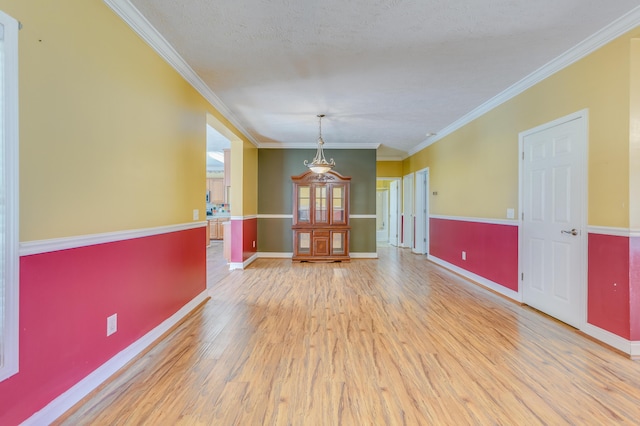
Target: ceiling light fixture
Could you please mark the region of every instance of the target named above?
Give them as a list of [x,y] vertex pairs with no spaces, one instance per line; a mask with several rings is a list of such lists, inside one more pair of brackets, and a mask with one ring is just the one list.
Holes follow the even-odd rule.
[[319,129],[318,146],[316,154],[312,162],[310,164],[306,159],[303,164],[313,172],[319,174],[323,174],[331,170],[335,165],[333,158],[328,162],[327,162],[324,155],[323,148],[324,142],[322,138],[321,127],[321,120],[326,115],[322,114],[316,115],[319,119]]

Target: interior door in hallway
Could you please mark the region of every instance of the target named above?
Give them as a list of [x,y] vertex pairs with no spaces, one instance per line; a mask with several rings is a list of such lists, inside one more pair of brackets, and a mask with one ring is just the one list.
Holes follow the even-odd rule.
[[416,172],[415,177],[415,232],[414,230],[415,239],[412,251],[418,254],[429,254],[429,167]]
[[579,113],[521,134],[523,171],[522,206],[522,275],[523,302],[577,328],[583,323],[585,275],[583,262],[585,249],[585,227],[586,149],[586,113]]
[[389,242],[389,214],[388,210],[389,200],[389,191],[386,189],[382,190],[378,188],[376,195],[376,241],[387,243]]
[[390,183],[389,198],[389,242],[391,245],[398,246],[398,231],[399,227],[398,220],[399,215],[398,213],[399,199],[398,201],[399,189],[399,181],[395,180]]
[[414,211],[413,206],[414,184],[413,173],[403,177],[403,208],[402,231],[403,238],[402,239],[402,247],[414,248]]

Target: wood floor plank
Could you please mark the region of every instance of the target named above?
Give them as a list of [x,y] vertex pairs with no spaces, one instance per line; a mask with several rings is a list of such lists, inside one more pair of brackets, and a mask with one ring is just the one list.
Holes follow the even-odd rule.
[[219,275],[208,274],[211,300],[126,371],[55,423],[62,425],[380,425],[490,425],[637,424],[640,414],[640,364],[579,334],[575,330],[532,309],[511,302],[477,286],[407,250],[380,246],[378,260],[354,260],[348,263],[305,264],[283,259],[258,259],[246,270],[222,271],[214,244],[209,250],[208,261]]

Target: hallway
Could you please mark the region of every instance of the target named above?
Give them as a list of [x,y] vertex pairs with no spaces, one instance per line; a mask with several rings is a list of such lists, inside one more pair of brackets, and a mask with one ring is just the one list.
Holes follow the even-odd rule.
[[300,264],[284,259],[259,259],[247,269],[228,272],[219,281],[209,284],[211,299],[151,350],[94,395],[58,425],[129,425],[343,425],[588,424],[636,423],[640,414],[640,364],[579,334],[576,330],[526,307],[522,307],[474,285],[416,255],[393,247],[378,247],[379,260],[354,260],[349,263]]

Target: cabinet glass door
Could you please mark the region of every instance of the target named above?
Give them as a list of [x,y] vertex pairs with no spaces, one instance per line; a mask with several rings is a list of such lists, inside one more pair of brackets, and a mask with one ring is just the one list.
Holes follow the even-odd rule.
[[302,255],[306,255],[311,254],[311,232],[298,231],[297,234],[297,242],[296,240],[297,248],[297,253]]
[[332,224],[342,224],[346,223],[345,202],[344,203],[345,195],[345,189],[343,185],[334,185],[332,189]]
[[297,201],[297,223],[310,223],[311,190],[309,186],[298,186]]
[[328,207],[327,192],[327,185],[318,185],[315,189],[315,203],[314,207],[315,211],[315,217],[314,219],[316,224],[323,223],[328,223],[328,216],[327,211]]
[[330,254],[337,255],[341,255],[345,253],[345,232],[332,232],[332,253]]

